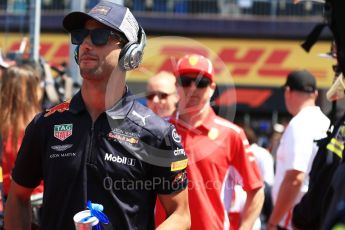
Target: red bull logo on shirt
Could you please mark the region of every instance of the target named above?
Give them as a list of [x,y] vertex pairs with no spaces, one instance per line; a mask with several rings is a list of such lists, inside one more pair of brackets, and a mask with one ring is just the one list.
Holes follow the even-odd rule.
[[59,125],[54,125],[54,137],[55,137],[60,140],[63,141],[72,135],[73,128],[73,124],[61,124]]
[[123,134],[111,132],[108,135],[108,137],[114,140],[116,140],[121,143],[126,142],[132,144],[137,144],[139,141],[139,139],[135,137],[130,136]]
[[47,110],[45,115],[43,116],[46,117],[47,117],[55,113],[55,112],[59,112],[61,113],[65,111],[69,110],[70,101],[66,101],[62,103],[53,107],[53,108]]

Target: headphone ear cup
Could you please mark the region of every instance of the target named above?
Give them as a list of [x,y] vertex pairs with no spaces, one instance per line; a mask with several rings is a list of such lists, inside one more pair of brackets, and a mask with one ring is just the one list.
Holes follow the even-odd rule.
[[128,67],[130,60],[129,61],[130,56],[128,50],[129,52],[130,47],[136,43],[132,42],[128,42],[128,43],[124,45],[124,46],[121,50],[119,57],[119,63],[122,69],[126,70],[126,71],[131,69]]
[[144,30],[140,27],[139,26],[138,37],[138,41],[136,42],[131,42],[126,44],[122,49],[119,56],[119,64],[123,70],[127,71],[130,70],[137,68],[141,62],[143,55],[143,51],[146,44],[146,36]]
[[77,45],[74,51],[74,59],[77,65],[79,65],[79,46],[80,48],[79,44],[78,47]]

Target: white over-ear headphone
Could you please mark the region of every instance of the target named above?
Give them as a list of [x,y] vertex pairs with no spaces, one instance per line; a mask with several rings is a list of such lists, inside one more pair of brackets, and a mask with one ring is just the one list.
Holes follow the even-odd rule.
[[134,69],[138,67],[142,60],[144,48],[146,44],[146,35],[143,29],[139,26],[138,34],[138,38],[137,42],[129,42],[123,47],[119,56],[119,64],[122,69],[126,71],[128,71]]

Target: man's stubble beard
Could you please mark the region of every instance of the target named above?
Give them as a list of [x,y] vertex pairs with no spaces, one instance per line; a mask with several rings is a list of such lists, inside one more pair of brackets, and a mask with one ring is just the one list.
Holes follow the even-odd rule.
[[98,67],[94,67],[96,68],[82,69],[80,69],[80,73],[82,77],[83,78],[89,80],[101,80],[101,75],[100,77],[101,71]]

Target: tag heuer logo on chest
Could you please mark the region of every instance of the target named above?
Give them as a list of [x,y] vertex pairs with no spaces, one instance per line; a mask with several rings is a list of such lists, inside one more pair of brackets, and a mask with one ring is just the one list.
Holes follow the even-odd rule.
[[73,125],[74,124],[61,124],[59,125],[54,125],[54,137],[55,137],[60,140],[63,141],[67,138],[71,136],[72,135]]

